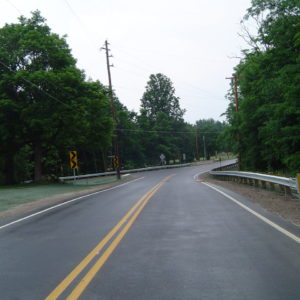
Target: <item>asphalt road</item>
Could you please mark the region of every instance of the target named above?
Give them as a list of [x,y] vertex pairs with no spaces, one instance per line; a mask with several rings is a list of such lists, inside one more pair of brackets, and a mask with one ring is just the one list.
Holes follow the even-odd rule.
[[130,183],[71,202],[65,205],[3,228],[0,224],[0,300],[79,299],[91,300],[102,299],[118,300],[118,299],[138,300],[157,299],[168,300],[203,299],[300,300],[300,228],[273,215],[254,205],[238,195],[220,188],[227,196],[196,180],[194,175],[217,166],[212,164],[208,165],[143,173],[141,178]]

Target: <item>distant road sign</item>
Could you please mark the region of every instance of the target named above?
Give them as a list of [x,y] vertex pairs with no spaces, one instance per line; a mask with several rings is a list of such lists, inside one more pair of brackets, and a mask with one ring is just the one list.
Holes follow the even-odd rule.
[[70,165],[72,169],[78,169],[78,162],[77,151],[71,151],[69,152],[70,158]]
[[166,158],[164,154],[161,154],[160,157],[161,163],[162,165],[165,161],[165,157]]

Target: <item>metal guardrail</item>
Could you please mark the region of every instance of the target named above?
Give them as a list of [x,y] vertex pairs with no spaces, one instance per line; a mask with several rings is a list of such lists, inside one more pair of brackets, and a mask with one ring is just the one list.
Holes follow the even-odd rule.
[[[148,171],[156,170],[161,169],[166,169],[184,167],[190,166],[193,164],[189,163],[187,163],[185,164],[168,165],[162,166],[158,166],[145,168],[126,170],[121,170],[121,174],[134,173]],[[90,174],[71,176],[59,177],[59,180],[63,181],[65,180],[80,179],[98,177],[111,175],[115,175],[116,173],[116,171],[111,171],[113,172],[107,172]]]
[[296,178],[278,177],[280,176],[269,175],[265,174],[248,172],[236,171],[216,171],[212,170],[214,171],[210,171],[210,174],[214,176],[225,176],[234,177],[242,179],[248,180],[255,185],[257,185],[260,180],[264,186],[266,182],[272,185],[276,184],[282,187],[286,190],[286,188],[297,191],[297,185]]
[[[237,161],[231,164],[223,165],[221,165],[221,166],[214,169],[211,171],[223,171],[229,169],[238,168],[238,163]],[[216,162],[218,162],[217,160]]]

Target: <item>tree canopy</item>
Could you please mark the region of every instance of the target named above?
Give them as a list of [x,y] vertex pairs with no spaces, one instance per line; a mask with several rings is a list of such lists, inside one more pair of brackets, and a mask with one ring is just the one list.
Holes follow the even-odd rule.
[[[7,24],[0,29],[0,144],[0,183],[10,184],[30,179],[40,181],[50,174],[56,176],[70,174],[69,151],[77,149],[79,156],[79,168],[81,173],[93,173],[113,168],[112,163],[112,140],[118,135],[121,165],[122,168],[136,168],[159,164],[161,154],[165,155],[167,162],[193,161],[196,156],[196,135],[195,126],[185,122],[183,118],[185,111],[181,107],[171,79],[162,73],[151,74],[141,101],[140,112],[129,111],[114,94],[112,96],[116,110],[116,119],[113,123],[111,114],[110,89],[98,81],[86,80],[84,72],[76,67],[76,60],[72,55],[65,38],[53,33],[39,11],[35,11],[30,18],[20,17],[16,24]],[[220,147],[216,144],[217,132],[221,132],[223,124],[209,120],[201,120],[196,124],[200,131],[215,131],[206,134],[208,154],[214,154]]]
[[300,9],[299,2],[295,0],[254,0],[244,19],[252,18],[259,21],[259,27],[257,35],[251,39],[255,42],[252,48],[244,51],[245,56],[236,67],[236,75],[238,76],[240,104],[238,113],[234,112],[232,102],[227,111],[228,120],[231,125],[232,132],[239,132],[240,138],[239,149],[242,159],[242,167],[246,169],[272,171],[282,171],[294,174],[300,169],[300,84]]
[[166,76],[160,73],[156,74],[151,75],[146,87],[146,90],[141,100],[141,110],[145,110],[147,117],[154,120],[157,119],[159,113],[164,113],[166,116],[175,120],[182,120],[185,110],[180,108],[179,97],[175,96],[175,89],[170,79]]
[[[112,121],[108,114],[109,104],[104,92],[99,84],[95,83],[85,82],[84,73],[76,68],[76,60],[72,57],[71,52],[64,38],[54,34],[46,24],[44,19],[37,10],[29,19],[21,17],[18,24],[6,24],[0,31],[0,114],[2,121],[0,127],[1,134],[0,138],[2,153],[6,182],[11,183],[15,181],[15,174],[14,170],[16,155],[20,153],[20,149],[26,149],[28,156],[34,155],[35,181],[41,180],[43,163],[46,159],[48,153],[51,149],[52,155],[59,148],[68,148],[75,144],[82,143],[90,135],[101,136],[100,143],[108,145],[112,128]],[[95,115],[96,110],[100,115]]]

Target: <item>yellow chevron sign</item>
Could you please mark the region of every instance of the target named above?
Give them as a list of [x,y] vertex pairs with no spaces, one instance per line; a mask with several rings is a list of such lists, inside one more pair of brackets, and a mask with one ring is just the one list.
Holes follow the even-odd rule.
[[77,151],[71,151],[69,152],[70,158],[70,165],[72,169],[78,169],[78,162]]
[[116,169],[119,167],[119,157],[117,156],[115,156],[113,160],[114,166]]

